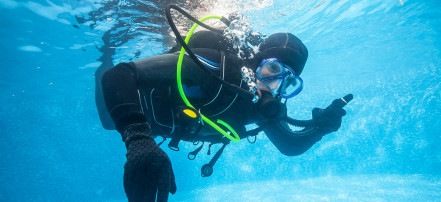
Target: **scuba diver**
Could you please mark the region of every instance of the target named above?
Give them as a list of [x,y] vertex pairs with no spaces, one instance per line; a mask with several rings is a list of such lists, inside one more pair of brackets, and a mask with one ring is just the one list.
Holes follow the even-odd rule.
[[[236,50],[220,31],[212,28],[208,31],[200,31],[193,34],[189,31],[187,44],[178,32],[170,16],[170,9],[175,9],[182,13],[187,14],[178,7],[171,5],[167,7],[167,17],[179,43],[166,54],[151,57],[128,63],[121,63],[106,71],[101,77],[97,77],[97,86],[96,103],[104,129],[119,131],[127,149],[127,161],[124,167],[124,188],[129,201],[167,201],[169,193],[176,193],[176,185],[171,163],[166,153],[159,147],[164,141],[158,144],[153,138],[160,136],[171,139],[167,147],[178,152],[180,140],[202,144],[188,155],[189,159],[194,159],[205,143],[223,145],[210,162],[202,167],[202,176],[207,177],[213,173],[213,166],[226,146],[232,141],[237,142],[242,139],[255,137],[259,132],[263,131],[280,152],[288,156],[294,156],[302,154],[325,135],[338,130],[341,125],[342,118],[346,113],[343,108],[352,98],[351,94],[335,100],[325,109],[315,108],[312,112],[312,120],[297,120],[287,116],[286,100],[294,97],[300,93],[304,84],[300,77],[308,56],[308,50],[301,40],[291,33],[275,33],[263,39],[259,36],[250,37],[248,42],[258,45],[258,52],[250,58],[246,50],[242,50],[239,57]],[[258,128],[246,131],[245,125],[256,124]],[[290,130],[290,125],[302,127],[299,131]],[[232,20],[221,18],[228,25]],[[199,25],[209,26],[190,18]]]

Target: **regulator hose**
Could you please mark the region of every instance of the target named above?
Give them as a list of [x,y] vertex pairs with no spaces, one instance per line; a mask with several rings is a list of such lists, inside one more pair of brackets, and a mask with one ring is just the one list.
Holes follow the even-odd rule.
[[[167,10],[166,14],[172,28],[172,30],[176,31],[175,34],[179,41],[183,41],[181,50],[177,64],[177,84],[179,92],[185,104],[189,107],[194,108],[191,104],[186,97],[183,89],[181,76],[182,70],[182,64],[184,56],[186,49],[189,53],[189,55],[193,55],[195,59],[191,58],[197,63],[201,65],[199,65],[203,70],[207,70],[210,73],[216,78],[220,79],[202,66],[199,60],[194,55],[191,51],[186,44],[189,40],[193,32],[196,28],[198,26],[198,22],[202,24],[196,19],[197,23],[195,23],[189,32],[185,40],[183,40],[176,28],[171,18],[170,10],[174,5],[167,6]],[[223,121],[218,119],[217,122],[222,125],[230,131],[227,132],[221,128],[216,124],[202,114],[200,114],[203,121],[207,123],[220,133],[229,139],[234,142],[239,142],[240,138],[236,131],[228,124]],[[218,16],[208,16],[200,20],[204,21],[211,18],[222,19],[222,17]],[[178,6],[177,8],[183,11]],[[231,132],[233,135],[232,137]]]
[[[177,29],[175,24],[171,16],[171,8],[181,13],[188,18],[197,24],[212,31],[222,34],[224,31],[217,29],[213,28],[196,19],[182,9],[175,5],[168,5],[166,9],[166,17],[168,22],[178,41],[182,46],[188,54],[193,61],[204,71],[212,77],[218,82],[224,85],[226,88],[244,98],[251,101],[254,99],[255,95],[252,93],[240,87],[233,84],[227,82],[218,77],[212,72],[206,68],[204,66],[190,49],[182,37]],[[223,17],[217,16],[216,18],[223,22],[227,25],[229,25],[229,21]]]

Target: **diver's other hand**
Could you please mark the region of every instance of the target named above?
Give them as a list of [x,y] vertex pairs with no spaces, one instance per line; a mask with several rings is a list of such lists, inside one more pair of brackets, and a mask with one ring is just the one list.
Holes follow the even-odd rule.
[[174,194],[176,191],[176,187],[174,174],[170,160],[166,153],[160,148],[150,135],[150,127],[147,128],[143,125],[128,128],[125,133],[127,138],[125,142],[127,147],[127,161],[124,168],[124,185],[127,196],[130,202],[135,201],[162,201],[167,201],[170,193]]
[[346,111],[342,108],[353,99],[353,95],[352,94],[348,94],[342,98],[334,100],[331,105],[330,105],[324,109],[316,108],[313,109],[312,114],[313,119],[321,130],[326,133],[329,133],[337,131],[340,128],[342,120],[342,117],[346,115]]

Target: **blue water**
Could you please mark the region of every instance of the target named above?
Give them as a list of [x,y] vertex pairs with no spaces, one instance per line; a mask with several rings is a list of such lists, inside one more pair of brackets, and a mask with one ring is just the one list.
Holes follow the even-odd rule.
[[[201,5],[185,6],[196,14],[225,14],[239,9],[248,16],[254,28],[266,34],[282,31],[292,32],[304,41],[309,50],[309,58],[302,75],[305,85],[303,92],[289,102],[289,115],[301,119],[309,119],[313,107],[325,107],[334,99],[350,93],[354,94],[354,99],[346,108],[347,114],[339,131],[327,135],[303,155],[295,157],[286,157],[279,153],[262,132],[254,145],[244,141],[229,145],[215,166],[213,176],[204,179],[200,175],[200,167],[210,160],[205,147],[194,161],[187,160],[187,153],[197,148],[189,143],[181,143],[181,152],[174,152],[163,146],[172,160],[178,188],[178,192],[170,197],[171,201],[439,201],[441,197],[441,28],[441,3],[437,0],[315,0],[303,1],[281,0],[244,1],[237,3],[201,1]],[[0,69],[0,126],[2,130],[0,145],[0,201],[126,201],[122,181],[125,158],[125,146],[116,132],[102,129],[94,103],[94,72],[102,63],[101,57],[112,57],[114,63],[133,60],[162,53],[168,46],[167,37],[168,31],[160,14],[160,4],[131,0],[122,1],[72,0],[32,1],[0,0]],[[104,40],[105,33],[114,37],[110,40]],[[84,18],[86,22],[80,23],[75,16]],[[149,11],[144,5],[153,5]],[[150,27],[145,31],[139,31],[143,27]]]

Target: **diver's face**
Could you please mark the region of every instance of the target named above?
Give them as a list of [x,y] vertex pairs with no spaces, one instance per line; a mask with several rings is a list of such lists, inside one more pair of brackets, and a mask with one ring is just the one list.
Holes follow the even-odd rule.
[[271,80],[261,81],[258,79],[256,79],[256,82],[258,90],[262,91],[266,91],[270,93],[275,97],[279,94],[279,90],[282,79],[277,79]]
[[293,70],[275,58],[270,58],[262,60],[259,65],[256,72],[258,93],[261,95],[261,91],[267,91],[271,93],[275,97],[280,96],[287,99],[293,97],[298,94],[302,90],[303,86],[303,82],[301,78],[295,74]]
[[265,59],[260,63],[258,68],[256,72],[257,78],[257,82],[256,82],[258,90],[262,91],[266,91],[270,92],[273,96],[274,97],[278,96],[283,79],[287,76],[287,72],[285,69],[284,65],[275,58],[268,58],[270,59]]

